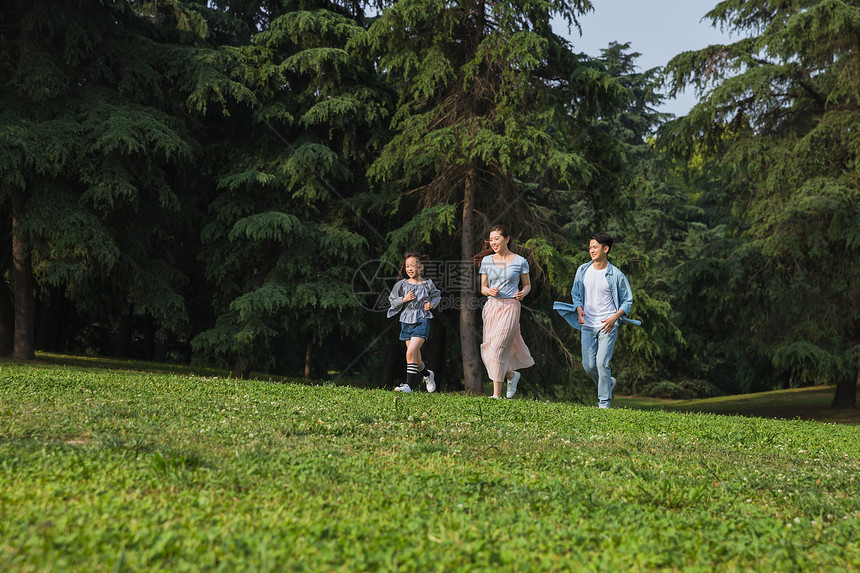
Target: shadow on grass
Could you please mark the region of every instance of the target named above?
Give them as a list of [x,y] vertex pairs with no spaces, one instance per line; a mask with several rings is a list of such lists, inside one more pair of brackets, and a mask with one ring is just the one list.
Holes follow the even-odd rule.
[[668,411],[695,412],[768,418],[812,420],[830,423],[860,425],[860,408],[842,409],[831,407],[836,386],[817,386],[804,388],[691,400],[673,400],[627,396],[618,396],[613,400],[617,406],[635,409],[659,409]]
[[[229,379],[234,378],[230,370],[197,365],[163,363],[151,361],[95,356],[52,353],[37,350],[34,362],[26,362],[35,365],[42,364],[56,366],[65,366],[93,370],[100,370],[132,372],[143,372]],[[281,383],[290,383],[315,386],[335,384],[329,380],[313,379],[256,372],[252,371],[247,379],[261,381]],[[355,377],[340,376],[337,385],[342,386],[346,385],[358,388],[374,389],[379,387]],[[0,357],[0,366],[4,362],[18,362],[12,358]]]
[[[138,360],[79,355],[46,353],[39,351],[36,355],[35,365],[40,363],[61,366],[69,366],[87,369],[116,370],[130,372],[150,372],[192,376],[226,378],[232,378],[232,371],[202,366],[155,362]],[[277,382],[286,382],[308,384],[319,384],[319,381],[286,376],[282,376],[252,372],[248,379]]]

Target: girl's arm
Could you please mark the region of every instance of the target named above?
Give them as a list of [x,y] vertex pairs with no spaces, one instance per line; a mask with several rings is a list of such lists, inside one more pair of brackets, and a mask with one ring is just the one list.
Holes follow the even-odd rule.
[[404,280],[399,280],[392,289],[389,295],[390,311],[388,312],[396,312],[400,310],[404,303],[403,299],[403,295],[401,293],[402,287]]
[[438,306],[441,300],[441,293],[434,283],[431,279],[427,279],[428,283],[428,301],[426,301],[430,303],[430,308],[434,308]]

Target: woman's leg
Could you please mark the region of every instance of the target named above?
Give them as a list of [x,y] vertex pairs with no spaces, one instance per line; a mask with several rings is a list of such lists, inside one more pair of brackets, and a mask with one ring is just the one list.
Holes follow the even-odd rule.
[[495,380],[493,382],[493,397],[496,398],[502,398],[502,393],[501,395],[503,385],[503,381],[499,381]]
[[522,338],[519,323],[521,305],[514,299],[490,299],[484,307],[482,314],[484,328],[481,355],[489,376],[494,384],[494,397],[501,397],[501,389],[508,379],[514,378],[513,371],[534,365],[534,361]]

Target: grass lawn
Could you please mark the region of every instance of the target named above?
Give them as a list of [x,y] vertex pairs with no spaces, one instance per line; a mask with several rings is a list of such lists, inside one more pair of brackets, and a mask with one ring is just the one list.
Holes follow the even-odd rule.
[[40,362],[32,365],[0,361],[0,571],[179,571],[183,570],[332,571],[860,571],[860,426],[694,413],[621,408],[606,411],[580,405],[419,393],[405,396],[386,391],[235,379],[184,372],[159,372]]

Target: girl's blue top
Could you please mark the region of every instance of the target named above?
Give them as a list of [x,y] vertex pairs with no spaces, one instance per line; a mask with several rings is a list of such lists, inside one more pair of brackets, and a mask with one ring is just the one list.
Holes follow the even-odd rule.
[[[424,302],[429,301],[434,308],[438,305],[441,299],[441,293],[431,279],[425,279],[423,283],[417,284],[408,283],[408,279],[402,279],[395,284],[389,295],[390,307],[386,315],[389,318],[400,312],[400,322],[404,323],[415,324],[426,318],[433,318],[432,312],[424,310]],[[414,291],[416,298],[404,304],[403,297],[410,291]]]

